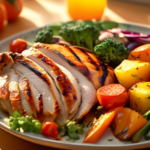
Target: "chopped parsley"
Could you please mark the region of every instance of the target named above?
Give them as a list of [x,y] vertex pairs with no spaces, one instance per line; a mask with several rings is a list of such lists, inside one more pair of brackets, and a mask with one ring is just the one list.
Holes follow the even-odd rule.
[[113,139],[108,139],[108,141],[113,141]]
[[132,77],[136,77],[140,79],[138,80],[143,80],[143,78],[139,77],[135,74],[131,74]]

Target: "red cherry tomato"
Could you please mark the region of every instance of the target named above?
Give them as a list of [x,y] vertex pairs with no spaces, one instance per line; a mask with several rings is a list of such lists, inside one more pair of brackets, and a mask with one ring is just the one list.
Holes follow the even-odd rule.
[[10,43],[9,48],[10,46],[10,51],[13,52],[21,53],[23,51],[27,49],[27,42],[25,40],[18,38],[14,40]]
[[57,138],[58,134],[59,134],[58,130],[58,126],[55,122],[47,121],[43,124],[42,129],[42,134],[54,137],[55,138]]
[[23,4],[22,0],[12,0],[14,1],[10,0],[2,0],[2,2],[5,6],[7,11],[8,16],[8,20],[12,21],[17,19],[18,16],[22,10]]
[[126,88],[119,84],[108,84],[110,85],[106,85],[98,89],[97,93],[97,97],[99,102],[102,106],[106,106],[108,108],[114,108],[120,106],[125,105],[128,99],[129,99],[128,94]]
[[0,2],[0,32],[2,30],[5,25],[7,25],[7,12],[5,7],[1,1]]

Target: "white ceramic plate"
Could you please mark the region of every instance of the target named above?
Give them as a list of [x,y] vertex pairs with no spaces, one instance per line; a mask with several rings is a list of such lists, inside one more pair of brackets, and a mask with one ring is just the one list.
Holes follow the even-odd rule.
[[[8,114],[5,113],[0,110],[0,117],[2,117],[2,119],[0,119],[0,127],[11,134],[13,134],[13,135],[23,139],[34,143],[52,147],[54,147],[66,149],[76,149],[80,150],[84,149],[89,150],[93,149],[94,150],[103,149],[101,150],[106,150],[111,148],[111,150],[129,149],[133,149],[150,147],[150,141],[145,141],[143,138],[140,142],[136,143],[126,142],[122,142],[115,138],[111,132],[112,131],[108,128],[104,133],[97,143],[93,144],[87,144],[82,142],[83,140],[87,129],[84,130],[84,134],[80,136],[80,140],[76,141],[77,142],[70,141],[66,141],[67,136],[63,138],[62,141],[51,140],[42,135],[38,134],[30,133],[22,133],[11,130],[9,128],[8,124],[5,120],[5,118],[8,118]],[[34,29],[26,31],[25,31],[10,37],[0,42],[0,52],[6,51],[10,50],[8,48],[9,43],[14,39],[18,38],[22,38],[28,41],[33,42],[35,36],[39,29]],[[129,27],[127,28],[132,31],[135,31],[140,32],[146,34],[150,34],[150,28],[134,24],[122,24]],[[114,139],[111,141],[109,141],[109,139]]]

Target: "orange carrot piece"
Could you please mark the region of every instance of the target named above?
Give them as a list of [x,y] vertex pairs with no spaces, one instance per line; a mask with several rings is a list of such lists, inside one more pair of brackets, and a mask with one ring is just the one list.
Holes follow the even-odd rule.
[[124,87],[120,84],[108,84],[110,85],[106,85],[98,89],[97,94],[98,102],[99,100],[100,105],[105,106],[108,108],[112,108],[117,107],[122,105],[126,105],[125,104],[128,99],[128,94],[126,88]]
[[138,47],[132,51],[131,52],[129,56],[129,59],[132,60],[138,60],[146,62],[150,62],[150,44],[145,44],[143,45]]
[[112,112],[109,112],[105,114],[97,120],[94,122],[93,122],[92,126],[89,130],[85,137],[84,141],[82,142],[89,143],[96,143],[100,137],[106,129],[110,124],[114,118],[115,114],[115,111],[110,111]]

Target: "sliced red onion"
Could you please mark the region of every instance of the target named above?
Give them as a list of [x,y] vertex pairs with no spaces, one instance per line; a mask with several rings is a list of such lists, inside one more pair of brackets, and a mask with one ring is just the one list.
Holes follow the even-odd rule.
[[142,45],[141,43],[137,42],[132,42],[128,44],[127,47],[130,51],[131,51],[138,47]]

